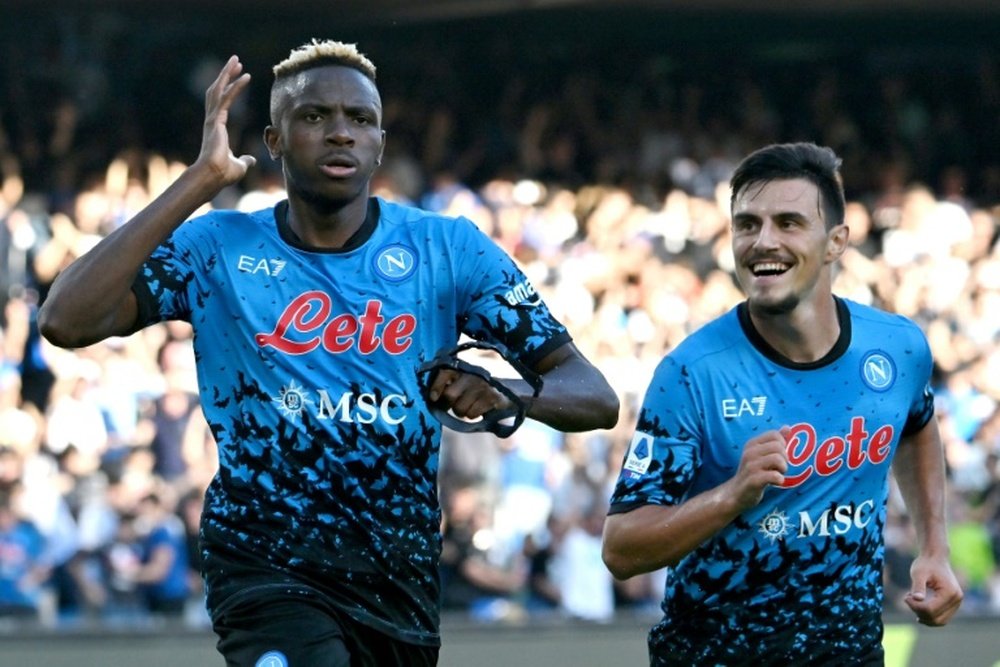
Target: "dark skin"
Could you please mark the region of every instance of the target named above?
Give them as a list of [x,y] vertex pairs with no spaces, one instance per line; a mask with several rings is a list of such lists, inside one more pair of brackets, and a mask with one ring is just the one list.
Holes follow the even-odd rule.
[[[327,65],[306,70],[277,83],[272,93],[272,122],[263,135],[271,157],[282,161],[289,206],[289,225],[305,244],[324,249],[340,248],[365,221],[372,174],[379,163],[385,146],[380,95],[373,81],[351,67]],[[251,82],[237,56],[232,56],[206,92],[202,146],[196,161],[152,203],[59,274],[39,314],[40,331],[50,342],[62,347],[80,347],[134,331],[138,311],[131,285],[146,259],[177,227],[224,188],[241,180],[255,161],[251,155],[233,155],[226,126],[232,104]],[[531,388],[522,380],[504,380],[518,396],[529,402],[528,416],[563,431],[580,431],[612,427],[618,419],[618,398],[603,376],[570,342],[552,351],[532,369],[545,377],[543,393],[531,401]],[[462,418],[477,419],[490,410],[510,407],[510,400],[477,376],[444,370],[435,375],[430,391],[433,399]]]

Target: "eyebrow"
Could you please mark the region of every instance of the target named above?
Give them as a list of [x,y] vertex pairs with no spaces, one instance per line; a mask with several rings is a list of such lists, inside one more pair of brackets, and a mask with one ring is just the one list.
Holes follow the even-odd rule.
[[[808,220],[809,216],[801,212],[790,210],[782,210],[768,216],[769,217],[777,219],[785,219],[792,218],[800,220]],[[733,220],[760,219],[762,216],[758,214],[750,212],[741,212],[733,215]]]

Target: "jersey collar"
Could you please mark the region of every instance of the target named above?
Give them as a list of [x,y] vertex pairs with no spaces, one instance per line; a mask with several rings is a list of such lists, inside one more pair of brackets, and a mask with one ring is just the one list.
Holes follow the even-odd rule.
[[775,363],[785,367],[797,370],[808,370],[823,367],[839,359],[846,351],[851,341],[852,333],[850,312],[845,302],[841,298],[834,296],[840,332],[838,339],[828,353],[821,358],[811,362],[796,362],[783,355],[766,342],[753,325],[746,300],[737,306],[737,314],[742,330],[752,345],[763,355]]
[[356,249],[365,243],[374,233],[380,213],[377,197],[370,197],[368,203],[365,220],[341,248],[320,248],[306,244],[292,229],[288,223],[288,214],[289,204],[287,199],[280,202],[275,206],[274,213],[276,223],[279,234],[284,241],[294,247],[311,252],[326,253],[343,253]]

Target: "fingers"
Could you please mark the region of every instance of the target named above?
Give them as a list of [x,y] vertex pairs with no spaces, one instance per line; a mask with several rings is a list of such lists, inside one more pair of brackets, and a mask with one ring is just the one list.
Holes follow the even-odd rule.
[[428,392],[430,400],[448,407],[456,416],[467,419],[476,419],[493,410],[509,406],[509,401],[480,377],[447,369],[443,369],[436,374]]
[[216,78],[206,91],[206,102],[210,110],[226,110],[231,106],[235,98],[250,84],[250,73],[243,73],[243,65],[237,56],[233,54],[222,68]]
[[958,610],[961,604],[962,598],[958,592],[940,592],[929,589],[926,593],[916,592],[908,593],[904,599],[909,608],[916,614],[919,623],[929,626],[943,626],[951,619]]
[[767,477],[774,480],[779,484],[783,481],[784,475],[788,470],[788,461],[785,436],[779,431],[768,431],[747,442],[742,455],[741,466],[767,473]]
[[788,466],[785,437],[787,433],[787,428],[783,431],[774,430],[763,433],[747,442],[744,446],[739,466],[733,481],[739,503],[746,508],[754,506],[760,502],[767,487],[772,486],[781,486],[784,482]]
[[918,557],[911,571],[911,590],[903,600],[916,615],[919,623],[930,626],[938,626],[946,624],[958,610],[962,602],[963,593],[947,561],[940,562]]

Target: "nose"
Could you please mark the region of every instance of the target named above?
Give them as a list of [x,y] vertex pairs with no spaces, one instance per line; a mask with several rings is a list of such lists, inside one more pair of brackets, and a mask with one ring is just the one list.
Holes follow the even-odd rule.
[[327,142],[339,145],[348,145],[353,144],[353,136],[349,119],[342,115],[338,114],[331,117],[327,127],[325,137]]
[[753,244],[756,248],[771,249],[778,247],[778,231],[776,226],[773,221],[765,218],[760,225]]

